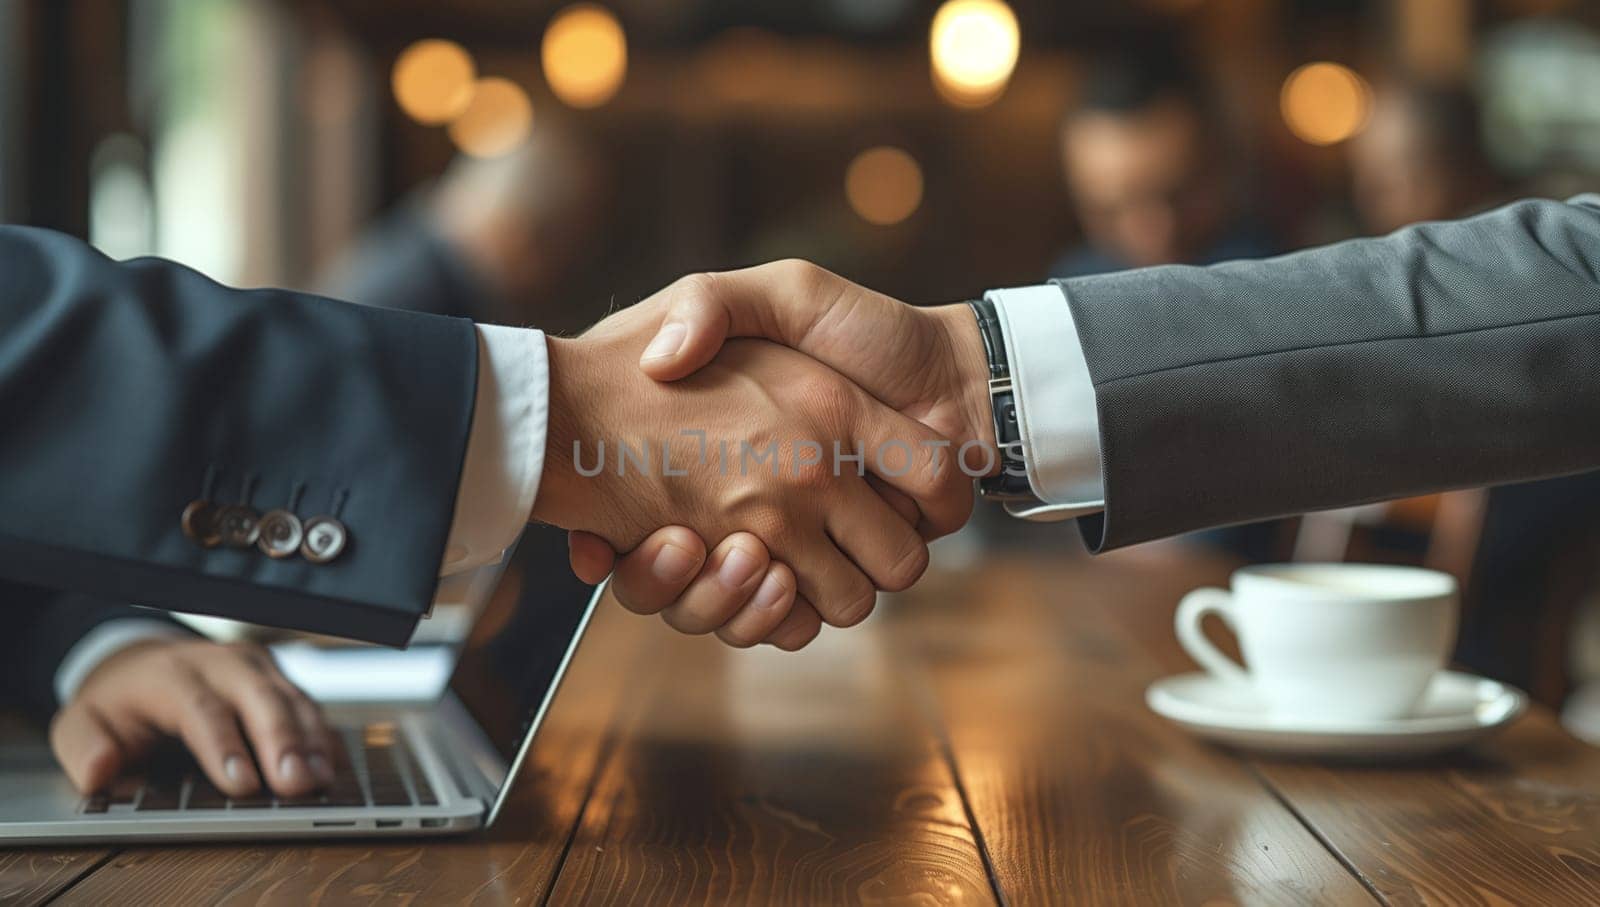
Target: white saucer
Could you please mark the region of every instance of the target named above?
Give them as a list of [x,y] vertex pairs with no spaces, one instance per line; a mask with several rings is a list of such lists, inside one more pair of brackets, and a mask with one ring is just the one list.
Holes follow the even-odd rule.
[[1442,671],[1435,677],[1413,716],[1400,719],[1355,722],[1318,720],[1313,716],[1270,715],[1250,691],[1200,671],[1161,679],[1149,687],[1145,697],[1150,709],[1205,739],[1243,749],[1279,755],[1326,756],[1360,759],[1383,759],[1421,756],[1458,747],[1495,732],[1522,713],[1528,704],[1526,694],[1512,687],[1470,674]]

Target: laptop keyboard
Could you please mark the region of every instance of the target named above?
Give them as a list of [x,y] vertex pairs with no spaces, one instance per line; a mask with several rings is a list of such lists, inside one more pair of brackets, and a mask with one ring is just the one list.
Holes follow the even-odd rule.
[[173,750],[152,759],[143,776],[119,778],[107,791],[84,798],[80,811],[85,814],[105,814],[114,807],[145,813],[202,810],[254,810],[279,808],[437,805],[438,801],[415,756],[393,722],[379,722],[360,727],[335,727],[335,781],[324,789],[299,798],[279,798],[265,788],[248,798],[230,798],[213,786],[190,756],[182,750]]

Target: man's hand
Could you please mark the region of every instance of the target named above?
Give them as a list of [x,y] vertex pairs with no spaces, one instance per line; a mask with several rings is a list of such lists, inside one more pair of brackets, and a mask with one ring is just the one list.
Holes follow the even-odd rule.
[[202,640],[136,642],[110,656],[88,675],[72,700],[57,713],[49,729],[53,752],[75,786],[84,793],[100,790],[165,737],[181,738],[214,786],[231,797],[245,797],[260,790],[263,770],[268,784],[280,796],[301,796],[334,779],[332,737],[317,706],[281,673],[266,650],[254,645],[224,645]]
[[[639,360],[642,370],[659,381],[675,381],[693,373],[710,361],[729,337],[761,337],[781,343],[822,361],[884,402],[952,439],[954,451],[970,441],[980,443],[965,460],[970,469],[979,470],[993,464],[994,437],[987,388],[987,363],[973,314],[965,304],[920,309],[871,291],[806,262],[785,261],[729,273],[696,275],[680,280],[649,303],[648,317],[657,323],[656,335]],[[656,551],[646,546],[618,563],[612,587],[620,599],[668,603],[675,601],[682,587],[649,569]],[[612,567],[615,552],[604,540],[579,532],[571,538],[572,564],[578,573],[598,582]],[[742,602],[728,602],[730,622],[743,618]],[[794,639],[768,640],[792,649]],[[680,544],[689,545],[687,530],[681,530]]]
[[[729,338],[759,337],[793,348],[832,368],[880,400],[960,444],[974,440],[994,445],[985,351],[971,309],[963,303],[929,308],[914,307],[854,283],[806,261],[788,260],[731,272],[688,276],[664,291],[657,333],[639,360],[642,371],[660,382],[682,379],[706,365]],[[969,458],[969,466],[983,465]]]
[[[772,614],[788,616],[786,577],[767,575],[768,559],[730,535],[752,531],[772,554],[792,568],[798,598],[835,626],[850,626],[870,613],[877,589],[903,590],[918,578],[926,565],[926,546],[913,518],[931,535],[951,531],[966,520],[972,504],[971,482],[955,465],[946,439],[887,407],[814,360],[770,343],[730,342],[714,362],[687,379],[666,386],[633,368],[658,323],[648,302],[614,316],[576,340],[549,341],[551,396],[546,463],[533,517],[555,525],[592,532],[615,548],[630,550],[659,526],[682,523],[703,537],[725,539],[681,597],[680,630],[703,633],[725,628],[727,615],[703,600],[697,582],[713,580],[747,598],[761,598],[762,586],[777,603]],[[864,453],[864,460],[842,461],[837,454]],[[857,472],[875,470],[880,486]]]

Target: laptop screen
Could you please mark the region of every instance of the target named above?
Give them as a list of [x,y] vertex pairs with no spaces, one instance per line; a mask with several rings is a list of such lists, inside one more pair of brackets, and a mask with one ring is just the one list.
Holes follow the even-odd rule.
[[565,530],[534,523],[528,526],[463,646],[449,686],[509,765],[513,763],[525,736],[540,709],[587,612],[595,588],[573,577],[568,562]]

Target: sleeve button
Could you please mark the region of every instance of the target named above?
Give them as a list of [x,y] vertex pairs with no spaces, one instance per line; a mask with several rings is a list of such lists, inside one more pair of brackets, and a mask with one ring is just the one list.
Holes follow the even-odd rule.
[[330,516],[318,516],[307,521],[304,528],[304,538],[300,546],[301,554],[307,561],[318,564],[325,564],[337,558],[345,548],[348,540],[348,534],[345,526],[338,520]]
[[221,543],[222,537],[216,521],[218,510],[210,500],[196,499],[186,506],[181,517],[181,526],[185,536],[202,548],[213,548]]
[[300,549],[304,536],[304,531],[301,521],[291,512],[281,509],[276,509],[264,514],[259,521],[259,538],[256,545],[268,558],[281,559],[292,556]]
[[216,518],[216,522],[223,545],[234,548],[247,548],[255,545],[260,537],[260,518],[253,509],[242,505],[229,505],[221,509]]

